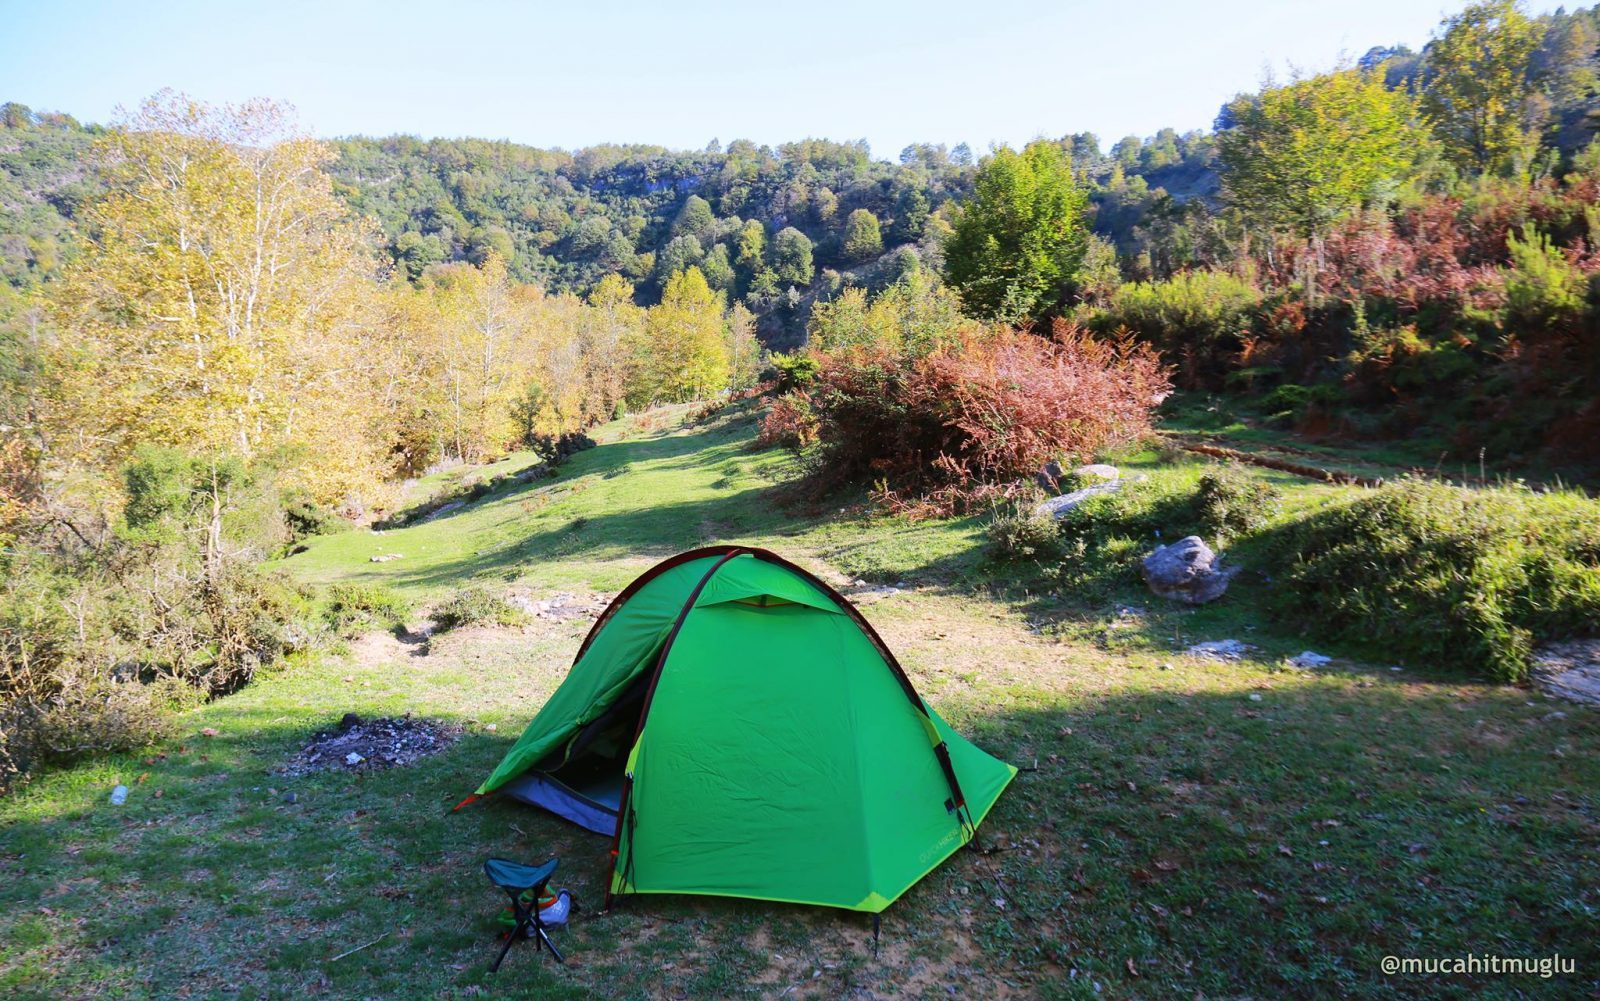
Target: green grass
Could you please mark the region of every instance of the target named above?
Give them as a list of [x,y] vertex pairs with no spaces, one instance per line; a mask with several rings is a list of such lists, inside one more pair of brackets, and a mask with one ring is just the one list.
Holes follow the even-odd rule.
[[[1079,594],[1039,586],[1031,574],[988,565],[982,517],[917,523],[871,518],[847,504],[806,512],[779,503],[795,468],[785,452],[749,452],[754,417],[745,409],[684,429],[680,409],[610,425],[553,480],[515,486],[423,525],[318,538],[281,566],[308,581],[382,585],[424,608],[472,583],[545,592],[619,589],[654,561],[689,546],[724,540],[766,545],[841,583],[859,578],[908,586],[863,606],[930,703],[981,746],[1026,768],[982,827],[982,849],[957,854],[886,912],[880,956],[861,915],[711,898],[650,897],[598,916],[609,844],[541,812],[498,801],[447,813],[488,771],[562,678],[587,622],[537,619],[522,628],[467,628],[418,643],[379,632],[353,640],[348,656],[277,674],[183,716],[174,742],[45,774],[0,803],[0,996],[22,998],[288,997],[951,997],[1030,996],[1057,998],[1590,996],[1600,984],[1600,719],[1516,688],[1463,683],[1425,669],[1397,672],[1351,660],[1312,673],[1286,669],[1281,658],[1305,648],[1350,653],[1276,630],[1255,608],[1269,581],[1241,579],[1226,599],[1197,611],[1163,606],[1123,573]],[[274,771],[310,734],[348,713],[415,714],[463,723],[466,735],[448,751],[399,772],[288,778]],[[580,907],[558,936],[570,963],[559,967],[523,946],[490,978],[498,901],[478,868],[490,853],[536,861],[553,852]],[[1554,954],[1577,960],[1575,977],[1383,976],[1383,955]],[[1183,655],[1188,643],[1233,636],[1260,650],[1240,663],[1218,664]],[[1281,486],[1287,511],[1339,496],[1340,488],[1263,472]],[[1118,459],[1129,472],[1189,480],[1204,467],[1141,454]],[[133,786],[125,807],[106,802],[117,780]]]
[[1433,434],[1420,433],[1410,437],[1366,441],[1334,436],[1310,437],[1293,432],[1267,414],[1236,397],[1188,392],[1173,395],[1163,408],[1162,429],[1179,440],[1213,444],[1264,457],[1283,459],[1368,479],[1392,479],[1412,471],[1454,482],[1507,479],[1523,476],[1542,481],[1558,481],[1560,470],[1527,467],[1502,456],[1488,455],[1460,458],[1461,447]]

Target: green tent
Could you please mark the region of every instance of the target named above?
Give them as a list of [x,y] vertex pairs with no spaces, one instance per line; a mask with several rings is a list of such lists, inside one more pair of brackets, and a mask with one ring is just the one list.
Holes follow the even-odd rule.
[[926,705],[881,639],[850,602],[812,575],[767,551],[725,546],[687,552],[657,565],[627,588],[603,613],[581,647],[568,676],[472,799],[495,792],[540,806],[614,839],[610,894],[691,893],[755,898],[880,912],[968,840],[1017,770],[971,745]]

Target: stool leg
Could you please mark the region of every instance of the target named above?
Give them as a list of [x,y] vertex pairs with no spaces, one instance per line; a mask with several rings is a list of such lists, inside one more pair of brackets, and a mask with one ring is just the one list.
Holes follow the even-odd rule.
[[527,926],[527,919],[520,919],[508,936],[507,940],[490,968],[491,973],[497,972],[503,960],[518,937],[525,933]]
[[564,964],[564,958],[547,934],[542,923],[536,929],[537,937],[545,943],[558,963]]

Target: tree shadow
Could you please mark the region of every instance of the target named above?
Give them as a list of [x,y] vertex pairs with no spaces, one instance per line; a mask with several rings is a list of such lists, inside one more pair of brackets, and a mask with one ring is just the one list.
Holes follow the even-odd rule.
[[[1386,979],[1377,966],[1382,955],[1553,954],[1576,959],[1582,979],[1540,983],[1579,994],[1600,967],[1592,915],[1599,909],[1600,719],[1552,718],[1514,692],[1320,677],[1254,692],[1164,687],[1006,702],[985,691],[935,700],[935,708],[988,752],[1026,767],[981,827],[978,842],[934,870],[884,915],[885,954],[876,960],[858,917],[829,910],[693,897],[636,897],[605,917],[596,913],[610,867],[609,841],[536,809],[498,799],[447,812],[502,756],[516,735],[470,732],[448,750],[403,769],[284,778],[273,769],[337,710],[282,719],[270,705],[209,714],[219,737],[112,764],[125,774],[148,773],[122,809],[76,794],[67,775],[20,794],[48,799],[10,812],[0,931],[26,961],[17,984],[54,996],[132,990],[176,964],[194,963],[185,990],[226,994],[244,982],[401,998],[479,983],[495,945],[498,900],[479,872],[483,857],[562,858],[557,883],[573,890],[579,910],[560,936],[586,989],[610,997],[644,984],[672,993],[715,994],[712,974],[748,984],[764,974],[777,947],[828,973],[825,986],[847,994],[854,976],[890,989],[916,975],[953,985],[1001,979],[1047,996],[1088,996],[1091,982],[1146,996],[1459,996],[1520,990],[1515,978]],[[519,975],[543,984],[552,973],[523,955]],[[388,932],[390,936],[338,962],[331,958]]]

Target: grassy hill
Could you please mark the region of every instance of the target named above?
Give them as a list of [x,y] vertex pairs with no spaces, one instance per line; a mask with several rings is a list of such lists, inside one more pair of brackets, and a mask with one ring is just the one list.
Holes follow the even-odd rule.
[[[879,956],[861,915],[737,900],[649,897],[598,916],[609,844],[549,815],[501,801],[447,813],[486,774],[564,676],[587,620],[534,618],[527,626],[361,636],[342,655],[278,672],[184,717],[181,738],[143,755],[106,758],[46,774],[0,804],[0,994],[15,998],[324,997],[1212,997],[1585,996],[1596,987],[1600,868],[1600,720],[1525,691],[1348,658],[1309,672],[1283,662],[1312,642],[1276,628],[1255,610],[1267,582],[1242,578],[1225,600],[1197,611],[1164,608],[1131,580],[1086,600],[987,564],[981,518],[906,523],[836,506],[810,512],[783,503],[796,461],[783,451],[751,452],[754,416],[738,409],[694,426],[675,408],[610,424],[554,478],[510,486],[409,528],[321,537],[281,566],[308,584],[359,583],[391,588],[423,613],[471,582],[541,597],[560,592],[612,594],[661,557],[715,540],[771,547],[855,593],[926,699],[980,746],[1025,768],[983,827],[979,847],[957,854],[886,912]],[[490,978],[498,901],[478,869],[488,854],[536,860],[554,852],[580,906],[560,938],[567,966],[522,950]],[[462,725],[463,737],[445,752],[392,772],[283,775],[284,761],[345,713],[419,716]],[[1384,955],[1551,955],[1575,958],[1580,973],[1566,978],[1384,976]],[[1215,662],[1183,652],[1195,641],[1242,638],[1257,648],[1236,662]],[[1257,471],[1292,490],[1287,504],[1313,504],[1343,488]],[[462,470],[416,485],[418,497],[529,461],[516,458],[485,470]],[[1190,475],[1183,461],[1146,454],[1120,460],[1131,473]],[[119,780],[132,788],[124,807],[106,802]]]

